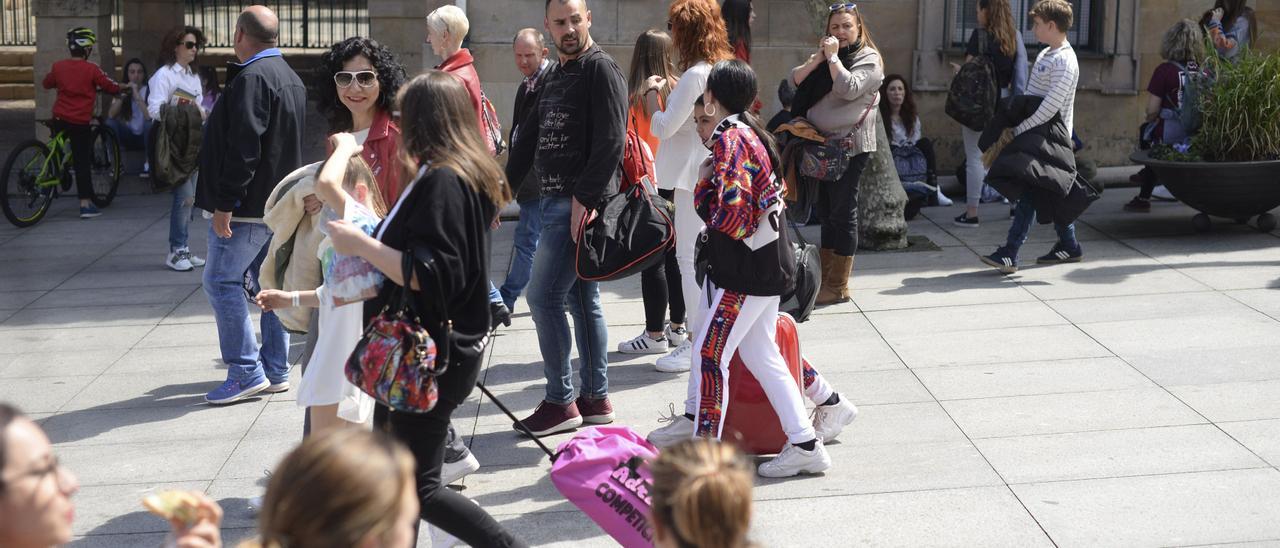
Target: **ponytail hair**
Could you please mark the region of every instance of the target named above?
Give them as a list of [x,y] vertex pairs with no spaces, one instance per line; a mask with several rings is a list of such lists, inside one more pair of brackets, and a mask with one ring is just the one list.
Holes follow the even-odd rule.
[[753,467],[744,453],[732,445],[705,438],[690,439],[663,450],[651,467],[653,478],[652,520],[658,537],[671,537],[680,548],[739,548],[747,544],[752,508]]
[[716,62],[709,74],[706,89],[719,104],[727,110],[727,114],[738,114],[741,120],[752,129],[767,151],[773,170],[780,169],[781,164],[776,142],[771,133],[765,129],[765,125],[758,116],[751,112],[750,108],[758,96],[758,81],[754,72],[748,64],[738,59]]

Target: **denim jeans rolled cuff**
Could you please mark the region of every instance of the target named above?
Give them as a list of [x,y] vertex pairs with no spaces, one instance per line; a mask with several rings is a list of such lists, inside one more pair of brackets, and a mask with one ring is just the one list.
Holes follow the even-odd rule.
[[[580,383],[578,394],[592,398],[606,398],[608,391],[606,370],[608,334],[600,301],[598,283],[578,280],[574,263],[575,246],[570,237],[571,198],[563,196],[552,196],[541,199],[542,230],[533,261],[532,275],[527,290],[528,305],[535,325],[547,382],[545,401],[563,405],[574,401],[573,370],[571,362],[572,346],[576,342],[580,363]],[[575,325],[571,332],[565,313],[567,309]]]
[[514,239],[514,252],[506,278],[499,290],[504,304],[513,312],[515,302],[529,284],[532,271],[534,254],[537,248],[542,227],[540,198],[519,202],[520,212]]
[[[1036,219],[1036,213],[1034,201],[1031,197],[1024,197],[1018,201],[1014,208],[1014,214],[1005,247],[1012,257],[1016,258],[1020,248],[1027,239],[1031,228]],[[1058,239],[1058,243],[1068,249],[1078,249],[1079,244],[1076,238],[1074,223],[1064,224],[1054,222],[1054,226]]]
[[228,379],[243,381],[258,381],[264,377],[274,383],[288,379],[288,359],[289,337],[276,315],[270,312],[261,314],[260,324],[262,344],[258,344],[251,318],[245,284],[246,272],[255,286],[260,266],[265,257],[272,232],[264,225],[252,223],[231,222],[232,237],[218,238],[211,225],[209,231],[209,249],[206,267],[203,272],[203,288],[213,310],[218,333],[221,358],[228,367]]
[[193,208],[198,169],[190,175],[185,182],[172,190],[172,199],[170,215],[169,246],[171,252],[188,247],[189,233],[189,225],[193,217]]

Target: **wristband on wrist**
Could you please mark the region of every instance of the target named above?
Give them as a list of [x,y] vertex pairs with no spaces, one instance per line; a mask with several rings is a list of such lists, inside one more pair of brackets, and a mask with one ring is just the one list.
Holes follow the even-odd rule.
[[300,307],[300,299],[299,292],[291,292],[291,299],[292,307]]

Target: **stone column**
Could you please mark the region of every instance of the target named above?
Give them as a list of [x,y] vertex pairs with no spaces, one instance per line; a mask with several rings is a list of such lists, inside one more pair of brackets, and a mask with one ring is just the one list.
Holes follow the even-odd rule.
[[905,209],[907,198],[896,170],[888,138],[883,123],[876,122],[877,150],[873,152],[859,182],[859,248],[873,250],[893,250],[907,248]]
[[169,30],[184,24],[184,16],[185,2],[169,0],[123,0],[122,5],[123,14],[122,33],[122,61],[135,57],[141,59],[151,74],[157,69],[160,41]]
[[454,3],[443,0],[372,0],[367,4],[370,21],[370,37],[379,41],[395,52],[410,78],[439,63],[426,43],[426,27],[425,20],[427,13],[442,5]]
[[[69,57],[66,38],[67,30],[83,25],[94,30],[98,40],[89,59],[101,67],[114,78],[119,76],[114,74],[115,59],[111,37],[111,15],[113,7],[113,0],[41,0],[32,4],[37,26],[37,35],[43,37],[38,42],[34,60],[34,74],[36,90],[36,119],[51,119],[51,109],[56,96],[55,90],[43,90],[42,81],[55,62]],[[45,127],[37,126],[37,138],[48,139],[49,133]],[[106,100],[100,97],[99,112],[105,112]]]

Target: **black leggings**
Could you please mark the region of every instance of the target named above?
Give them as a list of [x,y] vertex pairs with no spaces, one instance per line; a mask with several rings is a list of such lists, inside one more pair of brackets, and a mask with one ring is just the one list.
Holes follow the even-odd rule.
[[59,131],[64,132],[70,143],[77,190],[78,199],[89,200],[94,196],[92,184],[93,135],[91,125],[70,123],[63,120],[55,120],[53,127],[55,132]]
[[480,372],[481,356],[465,362],[456,363],[438,379],[439,399],[435,408],[427,414],[412,414],[391,411],[380,405],[376,408],[374,418],[375,428],[387,430],[396,438],[405,443],[415,458],[417,486],[421,507],[420,514],[424,520],[472,546],[497,547],[523,547],[527,545],[514,537],[483,509],[459,493],[441,484],[441,477],[451,413],[465,400],[472,390]]
[[[646,331],[651,332],[663,332],[664,314],[670,307],[670,322],[683,325],[686,318],[686,308],[683,300],[682,281],[674,247],[667,252],[663,261],[641,272],[641,284],[646,320]],[[674,190],[659,190],[659,195],[671,202],[674,198]]]
[[922,153],[926,162],[927,174],[931,176],[936,175],[937,171],[936,166],[936,155],[934,146],[931,140],[922,138],[915,145]]
[[822,220],[821,231],[821,247],[834,250],[837,255],[851,257],[855,255],[858,245],[859,232],[858,223],[858,195],[860,178],[869,161],[870,153],[862,153],[852,158],[847,169],[841,178],[835,181],[818,182],[819,194],[816,206],[818,214]]

